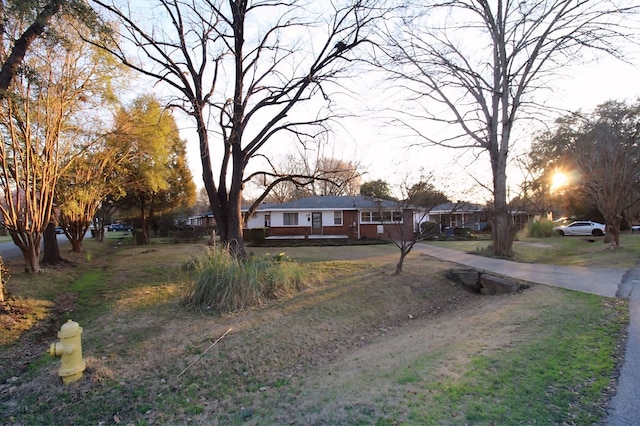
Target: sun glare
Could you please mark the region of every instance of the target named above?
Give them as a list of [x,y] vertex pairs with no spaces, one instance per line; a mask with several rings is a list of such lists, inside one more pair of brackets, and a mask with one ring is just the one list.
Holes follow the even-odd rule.
[[569,180],[566,174],[562,172],[555,172],[555,173],[552,178],[550,189],[551,193],[558,190],[563,187],[567,184]]

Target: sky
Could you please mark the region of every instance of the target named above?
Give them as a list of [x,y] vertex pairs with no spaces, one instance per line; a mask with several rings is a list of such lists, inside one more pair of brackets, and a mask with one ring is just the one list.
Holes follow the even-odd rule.
[[[367,106],[387,102],[386,94],[378,91],[375,80],[360,76],[349,83],[360,94],[354,98],[342,97],[338,106],[358,116],[342,120],[335,128],[329,139],[326,150],[339,159],[359,163],[366,171],[362,181],[382,179],[397,187],[399,183],[408,179],[417,180],[421,174],[434,173],[436,185],[452,198],[481,202],[490,198],[490,193],[479,188],[478,181],[490,184],[491,179],[487,156],[481,153],[434,147],[411,146],[416,140],[398,137],[402,131],[388,124],[383,115],[372,115]],[[586,65],[568,68],[552,84],[552,90],[542,95],[544,104],[570,111],[580,110],[587,111],[608,100],[634,100],[640,96],[640,61],[635,66],[610,58],[604,58]],[[188,161],[197,186],[202,187],[202,179],[197,136],[193,130],[193,123],[181,115],[177,117],[182,136],[187,142]],[[517,143],[510,153],[511,160],[526,152],[533,135],[542,129],[540,124],[524,123],[524,127],[515,136]],[[512,166],[507,173],[515,195],[517,184],[522,180],[519,170]],[[282,157],[296,150],[283,151],[279,144],[277,148],[267,148],[266,153],[275,158]]]
[[[481,154],[480,160],[476,162],[476,156],[458,149],[435,147],[409,147],[412,141],[397,139],[389,136],[395,129],[386,129],[373,123],[369,126],[363,126],[355,122],[350,125],[356,146],[354,151],[362,163],[367,165],[367,174],[364,179],[369,180],[381,179],[389,181],[393,181],[403,177],[403,170],[409,169],[416,170],[422,167],[427,172],[432,171],[440,178],[443,189],[454,198],[470,198],[474,201],[481,202],[489,199],[489,193],[480,189],[473,178],[490,183],[490,167],[486,155]],[[640,64],[635,66],[610,58],[586,65],[573,67],[566,71],[567,76],[559,77],[552,85],[552,91],[543,95],[545,105],[570,111],[581,110],[587,112],[607,101],[614,100],[634,101],[640,97]],[[542,123],[526,123],[524,128],[519,134],[515,134],[516,149],[509,154],[513,161],[517,155],[527,152],[533,136],[543,129]],[[515,194],[517,184],[524,179],[521,172],[513,163],[508,172],[508,178]],[[553,120],[550,118],[547,124],[551,125]]]
[[[344,119],[328,140],[332,146],[327,149],[340,159],[353,161],[362,165],[366,172],[361,182],[379,179],[385,180],[396,187],[408,178],[416,180],[423,174],[433,173],[437,187],[442,188],[451,198],[482,202],[490,198],[489,192],[478,187],[476,180],[490,182],[489,166],[484,155],[477,161],[475,156],[457,149],[434,147],[411,147],[411,141],[397,137],[398,130],[386,124],[383,118],[369,117],[360,101],[352,106],[365,117]],[[584,66],[577,66],[567,72],[567,76],[558,79],[553,85],[553,92],[548,94],[547,104],[570,111],[590,111],[600,104],[609,100],[620,100],[633,101],[640,97],[640,67],[627,64],[611,58]],[[183,137],[188,140],[188,159],[197,186],[202,187],[200,158],[197,141],[193,133],[187,129],[191,124],[183,122]],[[541,127],[529,128],[519,135],[519,152],[526,152],[531,138]],[[522,180],[521,172],[513,165],[509,172],[510,183],[514,186]],[[286,152],[274,150],[274,157],[284,156]]]

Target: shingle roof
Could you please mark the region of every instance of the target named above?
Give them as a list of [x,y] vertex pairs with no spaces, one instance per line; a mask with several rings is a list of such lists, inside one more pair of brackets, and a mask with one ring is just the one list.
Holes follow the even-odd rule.
[[486,208],[478,204],[471,203],[465,202],[458,202],[456,203],[447,203],[436,206],[429,211],[432,213],[438,213],[463,212],[472,212],[485,211]]
[[260,205],[257,211],[274,210],[296,210],[325,209],[332,210],[367,209],[392,208],[397,208],[397,202],[390,200],[383,200],[377,199],[367,196],[313,196],[280,204],[274,203]]

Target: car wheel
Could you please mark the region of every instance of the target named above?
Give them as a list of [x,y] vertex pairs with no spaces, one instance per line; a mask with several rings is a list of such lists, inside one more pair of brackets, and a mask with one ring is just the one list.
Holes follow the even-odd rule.
[[592,235],[595,236],[601,236],[603,235],[603,231],[599,229],[595,229],[592,231]]
[[563,236],[565,235],[564,231],[560,230],[558,230],[556,231],[559,236]]

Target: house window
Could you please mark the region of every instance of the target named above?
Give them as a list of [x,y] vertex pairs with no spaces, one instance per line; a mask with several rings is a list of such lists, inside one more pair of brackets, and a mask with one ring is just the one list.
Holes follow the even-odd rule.
[[297,212],[295,213],[283,213],[283,225],[288,226],[297,226],[298,224],[298,214]]
[[383,223],[398,222],[398,223],[402,222],[402,212],[398,211],[375,211],[371,212],[365,211],[361,211],[361,222],[374,222]]
[[265,228],[271,227],[270,226],[270,215],[268,212],[266,215],[265,213],[264,220],[265,221],[264,224]]
[[334,225],[342,225],[343,222],[342,217],[342,211],[334,211]]

